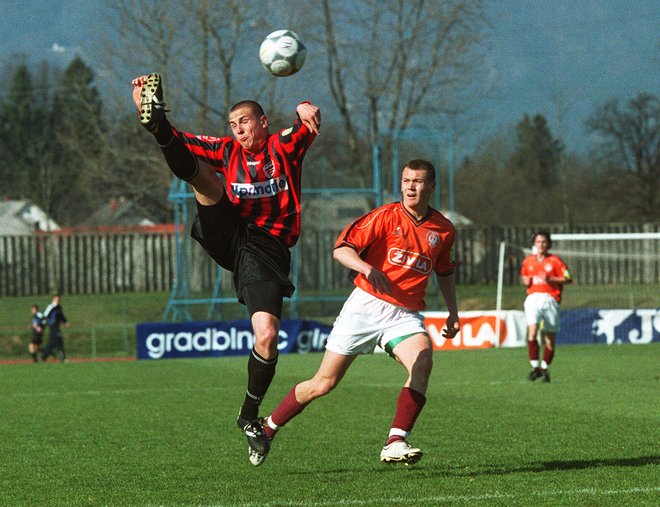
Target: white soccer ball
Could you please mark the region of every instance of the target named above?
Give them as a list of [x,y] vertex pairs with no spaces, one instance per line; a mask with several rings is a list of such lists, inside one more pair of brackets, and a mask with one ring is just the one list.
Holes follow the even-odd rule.
[[292,75],[299,71],[303,67],[306,56],[306,47],[295,32],[288,30],[278,30],[268,35],[261,44],[259,52],[259,57],[264,68],[274,75],[280,77],[284,77]]

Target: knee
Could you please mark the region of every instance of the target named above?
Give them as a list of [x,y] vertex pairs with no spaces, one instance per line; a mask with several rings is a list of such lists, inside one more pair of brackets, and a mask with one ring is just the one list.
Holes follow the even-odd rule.
[[310,394],[315,398],[321,397],[326,395],[329,393],[337,386],[338,382],[336,379],[324,377],[319,379],[314,379],[312,386],[311,384]]
[[255,335],[255,339],[259,342],[265,343],[269,343],[273,341],[277,341],[279,330],[277,325],[270,325],[260,326],[254,329]]
[[263,330],[263,329],[258,332],[255,329],[255,342],[254,347],[258,354],[268,360],[272,359],[278,354],[278,331],[275,327],[274,329]]
[[263,345],[269,345],[277,342],[279,333],[279,327],[277,323],[261,323],[257,326],[253,326],[254,330],[255,338],[256,342]]

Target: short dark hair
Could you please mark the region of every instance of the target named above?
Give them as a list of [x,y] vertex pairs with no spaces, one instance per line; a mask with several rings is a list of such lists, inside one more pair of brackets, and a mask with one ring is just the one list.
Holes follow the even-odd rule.
[[402,170],[406,168],[413,170],[422,170],[427,172],[427,181],[434,183],[436,178],[434,165],[430,161],[422,159],[414,159],[407,161]]
[[550,247],[552,246],[552,242],[550,232],[546,230],[538,230],[533,233],[532,238],[532,243],[535,241],[537,236],[542,236],[546,238],[548,242],[548,246]]
[[253,114],[259,118],[265,114],[265,113],[261,105],[255,101],[249,100],[243,100],[233,105],[230,111],[231,113],[238,109],[244,107],[248,107],[253,113]]

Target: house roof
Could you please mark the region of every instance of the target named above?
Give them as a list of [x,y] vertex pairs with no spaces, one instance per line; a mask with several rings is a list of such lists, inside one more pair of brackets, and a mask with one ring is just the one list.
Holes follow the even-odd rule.
[[86,226],[151,226],[155,223],[144,209],[133,202],[121,197],[116,199],[112,199],[91,215],[82,225]]
[[26,200],[4,200],[0,202],[0,235],[28,235],[32,234],[36,231],[51,231],[60,229],[59,225],[54,221],[38,206]]

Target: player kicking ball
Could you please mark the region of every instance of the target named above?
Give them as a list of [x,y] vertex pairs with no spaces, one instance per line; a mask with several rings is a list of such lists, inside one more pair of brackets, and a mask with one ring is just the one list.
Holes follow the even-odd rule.
[[269,443],[258,420],[258,410],[274,377],[278,358],[278,341],[283,299],[292,295],[295,289],[290,279],[291,249],[298,241],[301,219],[300,214],[302,164],[306,153],[319,132],[321,118],[319,109],[305,100],[296,107],[296,118],[293,125],[276,133],[270,134],[268,119],[260,105],[252,100],[241,100],[230,109],[228,120],[232,135],[220,137],[194,134],[177,130],[167,119],[160,74],[154,73],[133,78],[133,100],[138,110],[141,124],[153,135],[174,175],[192,185],[198,214],[193,221],[191,235],[217,264],[232,272],[238,301],[247,307],[255,337],[254,346],[248,358],[248,377],[244,401],[235,422],[247,439],[249,460],[254,466],[259,466],[268,452]]
[[279,430],[314,400],[327,394],[336,387],[358,355],[372,353],[379,347],[405,367],[408,377],[398,397],[393,423],[379,457],[382,462],[412,464],[422,459],[422,450],[408,443],[407,439],[426,401],[425,395],[432,367],[433,348],[420,311],[425,308],[424,296],[430,274],[435,273],[449,313],[443,336],[452,339],[460,329],[456,302],[453,251],[455,231],[450,221],[428,205],[435,188],[435,169],[430,162],[418,159],[407,162],[401,174],[401,201],[379,207],[349,225],[341,234],[336,242],[333,257],[341,264],[357,273],[354,280],[355,288],[345,303],[327,340],[325,353],[318,371],[312,378],[294,386],[263,424],[265,434],[271,441]]

